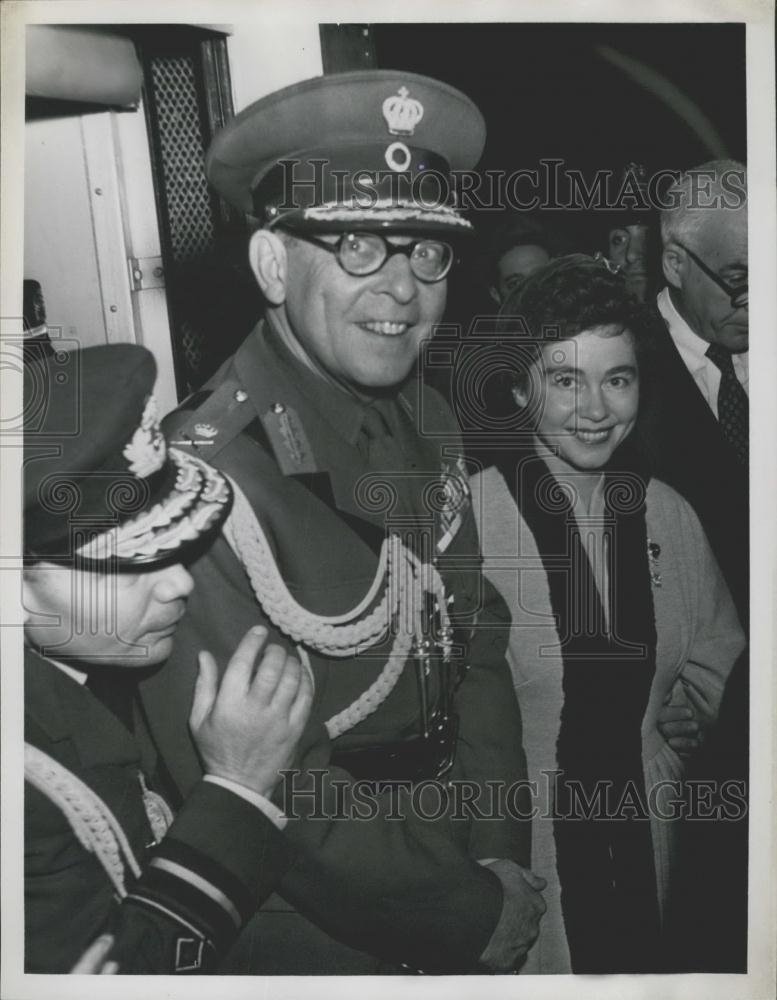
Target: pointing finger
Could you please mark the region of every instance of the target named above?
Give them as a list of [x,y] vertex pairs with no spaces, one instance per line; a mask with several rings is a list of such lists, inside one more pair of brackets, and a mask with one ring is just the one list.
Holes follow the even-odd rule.
[[679,753],[692,751],[696,749],[701,745],[699,739],[684,737],[675,737],[668,740],[670,747]]
[[261,626],[255,626],[248,630],[237,647],[230,660],[222,680],[220,693],[231,695],[240,698],[244,697],[249,687],[256,657],[265,643],[267,636],[267,629]]
[[521,869],[521,873],[524,879],[530,886],[538,891],[541,891],[545,889],[547,885],[547,881],[542,877],[535,874],[527,869]]
[[699,732],[699,724],[694,720],[683,721],[664,724],[661,728],[666,738],[681,736],[695,737]]
[[198,657],[199,669],[195,684],[194,697],[189,719],[189,724],[192,730],[198,730],[209,712],[216,697],[217,687],[217,676],[218,672],[215,660],[209,652],[202,650]]
[[686,720],[694,717],[693,712],[688,706],[666,706],[661,709],[659,715],[660,722],[666,722]]
[[278,644],[273,643],[267,647],[257,669],[251,685],[250,694],[256,697],[265,704],[269,704],[273,697],[278,686],[284,667],[287,655],[285,649]]
[[87,949],[71,970],[71,974],[93,974],[98,972],[103,960],[114,945],[114,936],[110,934],[102,934]]
[[295,699],[299,689],[302,673],[301,665],[295,657],[288,655],[284,666],[280,674],[278,683],[272,699],[273,705],[282,713],[287,714]]
[[309,716],[312,705],[314,692],[314,686],[311,672],[307,665],[303,665],[298,691],[294,703],[291,708],[289,720],[294,729],[302,730]]

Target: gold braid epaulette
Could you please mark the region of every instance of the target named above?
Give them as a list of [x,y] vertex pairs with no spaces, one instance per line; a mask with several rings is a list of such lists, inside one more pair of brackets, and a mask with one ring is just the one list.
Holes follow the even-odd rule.
[[[434,566],[423,563],[393,534],[384,539],[375,578],[365,597],[352,610],[337,616],[320,616],[302,607],[289,592],[256,514],[237,483],[230,478],[235,497],[232,510],[223,530],[225,537],[245,569],[259,604],[272,623],[296,643],[328,657],[352,657],[380,643],[393,631],[393,642],[381,675],[357,700],[325,722],[331,738],[341,735],[376,710],[395,686],[416,641],[420,642],[426,638],[424,625],[427,595],[433,595],[440,618],[440,635],[445,637],[451,634],[442,579]],[[450,648],[443,644],[443,656],[449,660]],[[365,613],[378,597],[382,587],[382,595],[373,609]]]

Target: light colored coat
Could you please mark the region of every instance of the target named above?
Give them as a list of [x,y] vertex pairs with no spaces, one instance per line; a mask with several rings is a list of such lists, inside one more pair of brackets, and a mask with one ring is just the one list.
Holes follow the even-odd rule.
[[[563,697],[562,687],[563,665],[555,629],[546,574],[532,534],[520,514],[502,475],[493,466],[472,478],[472,492],[485,563],[485,574],[505,599],[513,617],[508,657],[521,710],[529,779],[538,783],[534,803],[538,809],[532,832],[532,870],[549,881],[544,896],[548,909],[542,921],[540,936],[521,971],[525,973],[568,973],[571,969],[561,907],[552,820],[548,818],[553,784],[541,773],[557,769],[556,748]],[[733,603],[694,511],[674,490],[654,479],[647,489],[646,520],[648,538],[661,546],[656,566],[661,576],[660,586],[653,585],[657,637],[656,670],[642,727],[643,764],[646,790],[656,789],[660,781],[680,782],[684,773],[683,762],[661,735],[656,724],[659,708],[671,692],[673,704],[689,704],[704,725],[715,720],[727,676],[745,643]],[[663,787],[650,814],[659,904],[665,906],[672,871],[675,823],[655,814],[672,815],[673,788]]]

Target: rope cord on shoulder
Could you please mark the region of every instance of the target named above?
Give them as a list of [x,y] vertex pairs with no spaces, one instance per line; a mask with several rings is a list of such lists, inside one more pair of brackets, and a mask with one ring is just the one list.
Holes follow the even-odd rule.
[[[450,654],[449,643],[451,632],[442,579],[434,566],[423,563],[393,534],[384,540],[375,577],[366,596],[351,610],[341,615],[328,617],[314,614],[301,606],[290,593],[277,565],[270,544],[254,511],[238,484],[230,478],[235,497],[232,510],[223,529],[228,542],[246,571],[260,606],[277,628],[296,642],[329,657],[352,657],[384,640],[394,628],[394,639],[382,672],[369,688],[348,707],[330,718],[325,724],[331,739],[341,735],[377,709],[397,683],[415,643],[427,642],[424,616],[428,594],[434,595],[446,661]],[[358,619],[380,592],[383,585],[382,598],[370,613]]]
[[50,800],[65,816],[79,841],[87,851],[94,854],[106,872],[120,898],[127,896],[125,886],[125,863],[136,878],[140,876],[141,870],[121,825],[105,802],[87,785],[60,763],[35,746],[25,742],[24,753],[24,776],[27,781]]
[[[269,542],[249,502],[236,482],[230,478],[230,483],[234,491],[234,504],[224,528],[225,537],[246,570],[260,605],[274,625],[296,642],[304,643],[330,656],[349,657],[381,640],[385,635],[391,618],[397,611],[399,596],[398,589],[390,587],[393,565],[401,559],[402,546],[398,537],[392,535],[383,542],[376,576],[365,598],[352,610],[342,615],[329,617],[317,615],[304,609],[291,595],[276,564]],[[359,621],[354,621],[377,596],[385,577],[387,582],[381,599],[371,613]]]

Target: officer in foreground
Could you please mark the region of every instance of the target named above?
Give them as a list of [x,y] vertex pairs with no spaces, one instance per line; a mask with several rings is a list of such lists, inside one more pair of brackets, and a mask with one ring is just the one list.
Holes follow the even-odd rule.
[[179,801],[145,723],[136,689],[144,676],[168,657],[193,583],[182,563],[204,548],[228,512],[232,493],[224,477],[199,459],[168,448],[156,417],[152,389],[157,368],[149,351],[130,344],[48,354],[25,371],[24,569],[22,582],[25,611],[25,971],[33,973],[79,972],[166,973],[212,971],[246,919],[270,892],[289,859],[278,813],[268,799],[279,778],[278,770],[290,764],[313,698],[309,674],[277,645],[266,646],[267,630],[252,629],[225,654],[221,683],[213,656],[203,651],[192,697],[183,706],[205,776]]
[[[481,577],[477,537],[453,416],[440,397],[412,377],[420,348],[444,313],[447,278],[471,226],[438,192],[452,168],[473,168],[485,143],[483,118],[467,97],[440,82],[411,74],[369,71],[313,79],[271,95],[244,110],[217,137],[207,158],[208,177],[222,196],[260,221],[249,243],[249,263],[267,302],[266,317],[206,386],[167,425],[175,444],[211,461],[233,479],[237,500],[223,537],[192,569],[197,585],[168,667],[146,688],[148,716],[182,791],[197,783],[201,768],[176,707],[187,702],[195,679],[190,656],[203,645],[220,659],[234,636],[257,622],[311,663],[316,683],[316,701],[301,746],[303,767],[278,798],[291,818],[286,833],[299,852],[278,890],[239,941],[224,971],[263,973],[366,973],[399,968],[437,972],[512,971],[537,936],[543,882],[529,872],[529,825],[507,815],[499,795],[525,776],[520,716],[504,654],[508,619],[505,607]],[[479,795],[476,810],[436,814],[445,782],[467,780]]]

